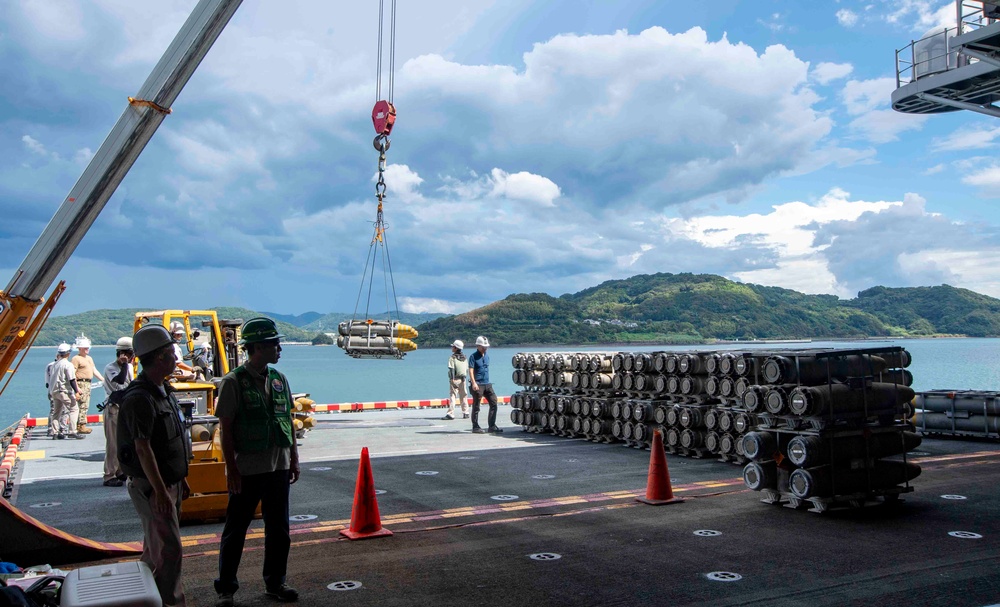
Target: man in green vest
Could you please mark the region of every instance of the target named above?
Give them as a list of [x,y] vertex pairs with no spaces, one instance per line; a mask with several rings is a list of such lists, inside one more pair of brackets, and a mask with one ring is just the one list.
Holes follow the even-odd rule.
[[285,584],[290,541],[289,514],[289,486],[298,480],[300,472],[295,435],[292,424],[293,401],[287,378],[271,366],[280,358],[282,336],[271,319],[260,317],[247,320],[242,326],[240,343],[248,354],[247,362],[226,375],[221,382],[215,412],[221,423],[221,443],[226,464],[229,499],[219,555],[219,576],[214,583],[218,598],[215,607],[232,607],[239,584],[237,574],[247,532],[257,507],[261,504],[265,528],[265,547],[263,569],[266,595],[283,602],[296,601],[299,593]]

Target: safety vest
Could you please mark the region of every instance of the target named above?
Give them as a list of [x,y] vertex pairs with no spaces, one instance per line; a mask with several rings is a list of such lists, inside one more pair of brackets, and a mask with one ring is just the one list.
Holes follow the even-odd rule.
[[292,423],[292,401],[287,382],[281,373],[271,367],[266,380],[270,386],[270,399],[265,398],[248,371],[242,365],[233,370],[241,393],[241,403],[236,412],[235,421],[235,440],[237,452],[254,452],[263,451],[274,445],[280,447],[289,447],[293,444]]
[[149,440],[160,474],[165,484],[170,485],[178,482],[187,476],[189,459],[186,429],[182,421],[182,415],[172,389],[167,386],[167,397],[164,398],[155,384],[150,383],[143,372],[124,391],[120,413],[117,438],[119,462],[123,472],[131,477],[148,478],[144,472],[135,449],[134,437],[129,433],[131,416],[130,407],[144,400],[152,407],[154,414],[153,430]]

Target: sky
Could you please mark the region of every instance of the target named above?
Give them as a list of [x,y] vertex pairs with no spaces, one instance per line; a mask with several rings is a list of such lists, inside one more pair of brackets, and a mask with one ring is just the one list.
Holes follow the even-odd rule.
[[[892,111],[889,98],[896,85],[896,50],[955,19],[954,1],[888,0],[805,2],[790,0],[398,0],[392,97],[398,115],[386,156],[384,213],[392,282],[378,258],[374,275],[364,275],[376,214],[375,183],[378,161],[370,112],[376,99],[379,13],[377,1],[245,0],[60,274],[69,287],[56,308],[57,316],[102,308],[199,308],[237,306],[288,314],[385,310],[387,281],[401,311],[460,313],[516,293],[568,294],[614,279],[655,272],[718,274],[728,279],[850,299],[866,288],[953,285],[1000,298],[1000,223],[994,210],[1000,197],[1000,120],[970,112],[913,117]],[[0,3],[0,281],[14,273],[196,4],[195,0],[151,4],[120,0],[24,0]],[[388,56],[383,54],[383,98],[388,88]]]

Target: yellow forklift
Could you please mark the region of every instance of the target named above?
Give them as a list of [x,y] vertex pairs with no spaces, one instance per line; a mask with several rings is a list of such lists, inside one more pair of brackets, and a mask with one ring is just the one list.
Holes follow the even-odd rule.
[[[224,518],[228,501],[228,489],[220,436],[221,427],[215,413],[217,384],[223,376],[245,362],[245,353],[239,346],[243,319],[219,319],[217,313],[211,310],[163,310],[135,313],[133,332],[150,323],[162,325],[174,335],[183,333],[180,364],[171,382],[190,431],[192,454],[187,480],[191,491],[190,497],[181,503],[181,522],[194,522]],[[293,422],[297,438],[301,439],[316,424],[312,415],[314,402],[304,393],[293,394]]]
[[[192,455],[187,478],[192,493],[181,505],[180,516],[182,523],[224,518],[228,501],[228,492],[224,458],[221,447],[218,419],[214,416],[216,388],[219,379],[244,361],[238,344],[242,319],[220,319],[214,310],[162,310],[135,313],[133,333],[146,324],[160,324],[173,334],[179,327],[184,329],[185,341],[180,347],[183,357],[171,382],[191,433]],[[192,355],[197,351],[206,351],[206,345],[214,355],[207,369],[197,366]]]

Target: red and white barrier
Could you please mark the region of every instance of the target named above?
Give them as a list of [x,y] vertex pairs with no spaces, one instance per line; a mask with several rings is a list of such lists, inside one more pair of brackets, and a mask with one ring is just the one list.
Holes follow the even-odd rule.
[[25,417],[19,423],[14,433],[10,443],[4,453],[3,458],[0,462],[0,494],[4,491],[12,473],[14,465],[16,462],[18,449],[23,440],[29,418]]
[[[331,404],[313,404],[313,410],[317,412],[345,412],[371,410],[381,410],[392,409],[446,407],[449,403],[449,399],[412,400],[390,401],[360,402]],[[510,404],[510,396],[497,397],[498,404]],[[468,398],[467,403],[471,404],[472,399]]]

